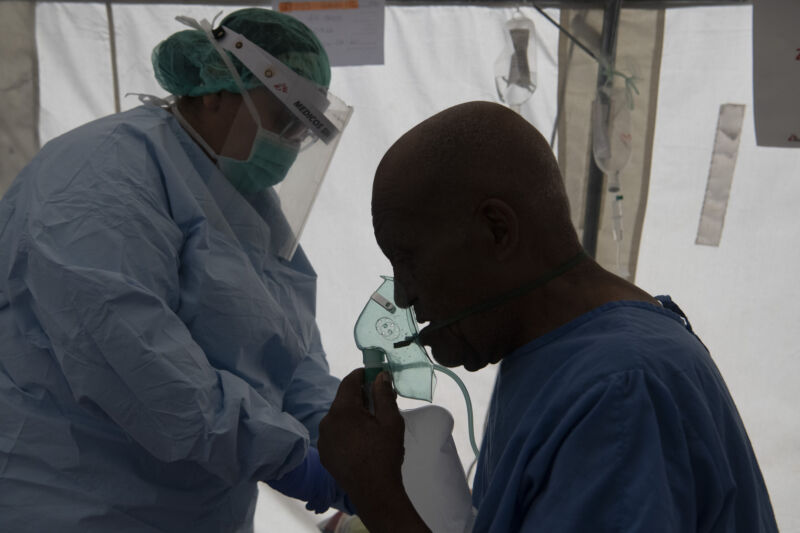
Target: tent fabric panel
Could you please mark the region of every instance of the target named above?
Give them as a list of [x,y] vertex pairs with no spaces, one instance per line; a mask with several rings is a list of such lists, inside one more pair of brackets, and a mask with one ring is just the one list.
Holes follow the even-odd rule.
[[39,130],[43,143],[92,119],[114,113],[114,97],[107,13],[104,4],[38,3],[36,40],[39,52],[40,100],[40,119]]
[[24,1],[0,2],[0,62],[3,66],[0,72],[0,93],[3,103],[3,110],[0,114],[0,197],[4,193],[14,178],[19,172],[39,150],[38,118],[39,92],[38,61],[35,37],[35,4]]
[[[623,242],[620,261],[623,272],[628,272],[627,279],[635,280],[638,251],[641,235],[641,228],[646,210],[657,104],[664,22],[664,10],[647,11],[626,9],[621,13],[617,47],[616,69],[634,77],[639,94],[634,96],[634,109],[631,114],[632,128],[632,148],[631,158],[620,174],[623,196]],[[603,202],[597,260],[611,271],[617,270],[617,244],[613,239],[612,231],[611,206],[612,195],[607,193]],[[622,78],[615,78],[615,86],[624,86]]]
[[[652,45],[652,58],[650,64],[649,77],[642,80],[642,85],[639,89],[643,99],[647,98],[647,112],[640,115],[634,121],[645,121],[645,124],[639,123],[638,128],[644,131],[645,138],[639,166],[641,173],[641,178],[639,182],[638,209],[633,217],[629,216],[629,220],[632,224],[630,247],[627,255],[628,259],[628,269],[631,281],[635,281],[640,247],[649,193],[650,176],[658,105],[657,106],[660,84],[660,75],[665,23],[665,10],[659,10],[655,18],[642,25],[642,29],[652,31],[652,41],[645,35],[645,42]],[[634,184],[637,179],[633,177]],[[623,186],[627,185],[626,181]]]
[[[558,102],[559,110],[557,154],[560,167],[570,201],[571,217],[578,234],[582,236],[585,211],[585,196],[591,146],[590,128],[591,104],[596,92],[597,64],[568,38],[559,36],[559,85]],[[560,17],[562,26],[569,31],[593,51],[600,51],[600,28],[602,28],[602,11],[598,10],[587,11],[562,10]],[[577,28],[586,28],[577,32]]]
[[[616,53],[616,70],[636,77],[636,84],[639,94],[634,96],[634,109],[631,114],[632,128],[632,157],[620,173],[623,196],[623,242],[620,261],[625,277],[634,280],[636,270],[636,259],[647,197],[658,83],[664,20],[664,12],[660,10],[648,11],[623,9],[620,15]],[[587,180],[592,153],[592,103],[597,92],[598,65],[594,59],[572,44],[571,40],[562,35],[559,46],[559,63],[564,66],[559,71],[559,104],[560,108],[558,157],[570,201],[573,222],[580,235],[584,230],[584,222]],[[562,24],[599,56],[603,17],[602,10],[577,11],[564,9],[561,14]],[[614,196],[605,191],[604,185],[596,260],[605,268],[617,273],[617,245],[612,236],[611,202]],[[624,87],[624,79],[614,76],[613,87]]]

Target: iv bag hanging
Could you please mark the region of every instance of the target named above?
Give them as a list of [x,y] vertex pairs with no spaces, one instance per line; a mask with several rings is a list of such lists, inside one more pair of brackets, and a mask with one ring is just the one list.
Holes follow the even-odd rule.
[[[618,173],[628,162],[631,156],[632,146],[632,133],[631,116],[626,89],[604,87],[599,90],[592,107],[592,128],[593,154],[598,167],[613,180],[618,180]],[[609,183],[609,192],[616,192],[620,189],[618,181],[614,184]]]
[[504,26],[505,47],[495,63],[495,83],[499,98],[502,102],[512,106],[517,106],[527,101],[532,95],[536,89],[537,77],[535,30],[533,22],[517,11]]

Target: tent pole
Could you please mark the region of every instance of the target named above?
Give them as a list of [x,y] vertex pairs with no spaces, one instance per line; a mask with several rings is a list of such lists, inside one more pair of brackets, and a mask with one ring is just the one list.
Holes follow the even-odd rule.
[[111,61],[112,77],[114,97],[115,112],[119,113],[121,109],[120,104],[119,81],[117,60],[115,28],[113,14],[112,2],[108,1],[105,4],[106,9],[109,38]]
[[[593,259],[596,255],[598,238],[600,227],[601,204],[603,196],[603,189],[604,175],[602,171],[597,165],[593,156],[590,156],[589,169],[587,180],[585,210],[582,244],[586,252]],[[613,69],[616,53],[617,36],[622,0],[607,0],[604,10],[602,38],[602,50],[604,57],[608,62],[608,68],[599,68],[596,88],[600,89],[610,81],[609,74]]]

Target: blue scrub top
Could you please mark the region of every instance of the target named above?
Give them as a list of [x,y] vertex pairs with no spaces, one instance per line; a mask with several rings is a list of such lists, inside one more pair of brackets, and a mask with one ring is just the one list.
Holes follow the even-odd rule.
[[[478,511],[474,532],[647,532],[778,532],[767,491],[747,434],[724,382],[707,351],[681,316],[667,309],[642,302],[613,302],[598,308],[516,350],[501,362],[474,482],[473,502]],[[679,311],[668,298],[663,305]]]
[[316,276],[300,248],[290,263],[274,253],[287,228],[272,190],[244,200],[166,109],[144,106],[87,124],[48,143],[16,179],[0,204],[0,531],[122,532],[189,531],[196,532],[251,531],[257,492],[256,480],[274,480],[301,463],[337,388],[338,380],[330,376],[314,317]]

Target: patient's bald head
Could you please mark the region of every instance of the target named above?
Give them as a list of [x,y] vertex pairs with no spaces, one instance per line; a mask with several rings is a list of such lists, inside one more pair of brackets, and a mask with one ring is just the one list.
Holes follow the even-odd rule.
[[376,172],[373,194],[373,217],[377,227],[383,217],[398,210],[411,209],[415,216],[429,215],[437,219],[460,219],[471,216],[481,203],[492,198],[505,203],[516,213],[520,226],[520,239],[526,244],[537,248],[537,253],[554,257],[546,263],[557,263],[580,248],[571,222],[567,197],[557,163],[547,142],[533,126],[516,113],[503,106],[487,102],[470,102],[452,107],[429,118],[407,132],[386,153]]
[[[376,240],[394,268],[395,300],[402,307],[413,307],[419,321],[436,323],[455,317],[473,306],[520,287],[549,272],[578,253],[580,246],[570,219],[567,198],[557,164],[546,141],[533,126],[509,109],[488,102],[473,102],[452,107],[422,122],[400,138],[383,157],[375,176],[372,205]],[[530,336],[528,325],[542,323],[541,316],[528,316],[533,306],[523,297],[431,332],[425,329],[423,343],[430,345],[435,358],[447,367],[462,364],[471,371],[497,360]],[[507,321],[508,316],[527,317],[531,320]]]

